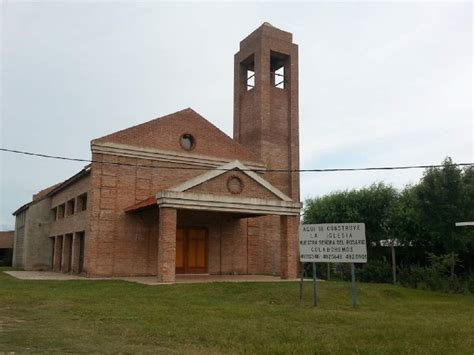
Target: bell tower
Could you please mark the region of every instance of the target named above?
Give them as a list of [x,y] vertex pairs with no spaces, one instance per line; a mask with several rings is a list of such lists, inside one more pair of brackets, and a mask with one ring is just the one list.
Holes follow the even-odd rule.
[[[270,171],[265,173],[265,178],[295,201],[299,201],[299,139],[298,116],[298,46],[292,42],[292,34],[281,30],[266,22],[240,42],[240,51],[234,55],[234,139],[254,152],[267,166]],[[274,172],[270,170],[291,170],[288,172]]]

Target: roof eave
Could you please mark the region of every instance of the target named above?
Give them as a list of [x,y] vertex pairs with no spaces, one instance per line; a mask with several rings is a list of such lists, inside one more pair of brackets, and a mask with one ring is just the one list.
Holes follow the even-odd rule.
[[44,196],[47,197],[51,197],[55,195],[57,193],[69,186],[73,183],[84,177],[89,174],[90,174],[91,169],[91,165],[89,164],[83,169],[79,172],[68,179],[66,180],[54,189]]

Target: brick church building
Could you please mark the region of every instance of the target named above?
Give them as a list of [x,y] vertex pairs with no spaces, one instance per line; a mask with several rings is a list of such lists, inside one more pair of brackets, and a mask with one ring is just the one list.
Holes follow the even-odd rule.
[[234,58],[234,131],[232,139],[192,109],[186,109],[91,141],[92,163],[74,176],[33,196],[33,200],[14,212],[16,219],[13,265],[27,270],[49,270],[93,276],[157,276],[160,282],[174,282],[176,274],[272,274],[287,278],[296,278],[298,263],[298,228],[301,205],[299,199],[298,66],[298,46],[292,42],[292,34],[265,23],[240,42],[240,49]]

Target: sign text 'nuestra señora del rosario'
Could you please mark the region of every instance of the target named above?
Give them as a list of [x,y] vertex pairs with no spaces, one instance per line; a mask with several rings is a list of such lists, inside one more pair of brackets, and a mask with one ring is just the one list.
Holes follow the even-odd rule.
[[346,263],[367,263],[367,253],[365,231],[365,223],[335,223],[333,224],[304,224],[300,226],[299,236],[300,248],[300,262],[323,262]]

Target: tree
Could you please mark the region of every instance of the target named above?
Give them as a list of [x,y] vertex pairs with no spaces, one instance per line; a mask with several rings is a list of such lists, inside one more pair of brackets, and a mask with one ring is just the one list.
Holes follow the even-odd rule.
[[363,189],[335,192],[325,196],[307,200],[303,217],[303,222],[308,224],[315,223],[365,223],[366,229],[367,244],[369,245],[373,242],[377,242],[382,239],[393,238],[390,228],[389,217],[398,199],[398,193],[396,189],[383,183],[379,183]]
[[471,273],[474,266],[474,228],[461,228],[454,226],[457,221],[474,221],[474,166],[461,169],[448,157],[442,162],[442,167],[427,169],[419,183],[412,186],[408,186],[400,192],[390,186],[383,183],[374,184],[369,187],[356,190],[334,192],[322,197],[307,200],[303,219],[304,223],[336,223],[365,222],[369,253],[373,257],[377,255],[374,250],[370,250],[372,243],[383,239],[396,238],[412,246],[404,249],[405,263],[429,264],[428,253],[440,256],[451,254],[454,261],[459,256],[462,263]]
[[456,222],[474,220],[474,173],[472,167],[462,170],[452,162],[449,157],[444,160],[441,168],[431,168],[426,170],[422,179],[414,189],[414,204],[419,222],[423,227],[424,234],[415,236],[427,250],[437,255],[453,253],[461,255],[463,260],[471,264],[474,257],[474,241],[472,229],[455,227]]

